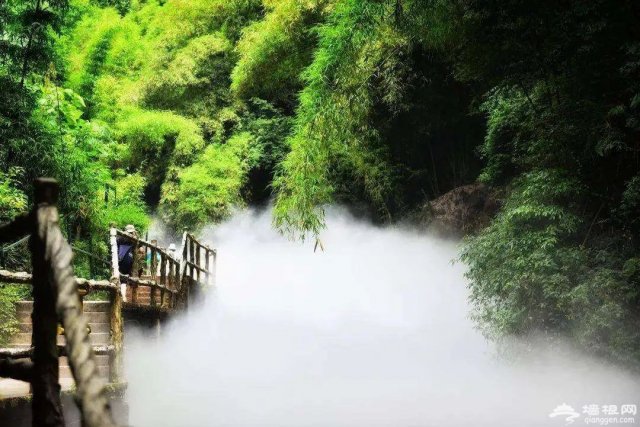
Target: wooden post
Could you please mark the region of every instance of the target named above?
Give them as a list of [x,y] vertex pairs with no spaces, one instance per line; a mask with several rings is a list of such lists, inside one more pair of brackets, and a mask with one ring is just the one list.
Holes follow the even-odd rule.
[[160,281],[159,279],[160,284],[166,286],[167,268],[167,261],[166,257],[164,253],[161,253],[160,256]]
[[112,269],[110,281],[115,284],[120,286],[120,292],[123,300],[126,300],[126,284],[120,282],[119,262],[118,255],[117,235],[117,231],[115,227],[115,224],[111,224],[110,231],[111,258],[111,265]]
[[122,382],[122,360],[123,340],[124,334],[123,329],[124,325],[122,315],[122,305],[126,298],[126,283],[121,283],[118,262],[117,233],[114,223],[110,230],[110,239],[112,259],[112,272],[110,281],[115,285],[120,287],[120,292],[111,292],[110,297],[110,328],[111,342],[114,347],[114,352],[110,354],[110,382],[114,383],[118,383]]
[[[132,269],[130,273],[131,278],[132,277],[139,277],[139,272],[141,264],[139,258],[139,242],[137,238],[133,241],[135,242],[133,246],[133,252]],[[143,262],[145,261],[143,258]]]
[[214,248],[211,252],[211,286],[215,286],[216,284],[216,276],[218,264],[218,251]]
[[193,282],[193,280],[195,271],[194,267],[195,261],[195,243],[191,237],[189,240],[189,246],[190,258],[189,260],[191,264],[190,265],[190,276]]
[[210,249],[208,245],[205,248],[205,265],[206,273],[205,275],[206,285],[209,286],[211,285],[210,280],[211,277],[210,272]]
[[176,263],[174,267],[174,282],[173,280],[174,285],[174,289],[179,291],[181,285],[180,281],[181,273],[181,263]]
[[186,272],[186,263],[188,260],[188,244],[187,235],[188,235],[186,227],[183,230],[182,243],[181,241],[180,263],[175,274],[175,279],[176,289],[178,292],[174,306],[182,304],[182,299],[184,291],[184,276]]
[[202,249],[201,245],[196,242],[195,244],[196,246],[196,250],[195,263],[196,265],[200,266],[202,265],[201,256],[201,249]]
[[190,279],[188,284],[189,290],[189,304],[191,301],[190,299],[192,296],[194,286],[196,271],[197,271],[194,267],[195,263],[195,259],[196,245],[192,237],[190,235],[190,272],[189,277]]
[[[156,250],[153,246],[150,250],[151,259],[150,262],[150,271],[149,273],[152,280],[156,280],[157,278],[157,271],[158,265],[156,257],[157,257],[157,252]],[[157,241],[153,240],[151,243],[155,245],[157,245]]]
[[129,286],[131,290],[131,303],[136,304],[137,302],[137,296],[138,284],[130,281]]
[[151,306],[156,306],[156,293],[157,289],[153,286],[149,286],[149,293],[150,297],[149,304]]
[[49,221],[57,221],[57,211],[55,207],[58,197],[58,185],[55,180],[39,178],[35,182],[35,200],[33,230],[29,241],[33,268],[32,282],[33,286],[32,339],[34,350],[32,357],[33,364],[32,390],[33,394],[32,407],[32,426],[37,427],[64,427],[64,421],[60,396],[58,351],[56,341],[58,320],[56,312],[57,290],[54,283],[51,279],[50,269],[46,259],[46,243],[40,236],[41,231],[45,236]]
[[188,288],[189,286],[189,303],[191,302],[192,294],[193,294],[196,271],[194,267],[195,263],[195,252],[196,246],[193,238],[190,238],[190,270]]
[[182,269],[181,280],[179,299],[179,304],[180,308],[185,309],[188,307],[189,292],[189,288],[188,284],[189,280],[188,271],[188,266],[186,263]]
[[109,381],[112,383],[119,383],[123,382],[123,370],[122,366],[123,360],[122,356],[123,348],[124,330],[123,332],[124,324],[122,314],[122,308],[123,298],[120,292],[111,292],[110,299],[110,322],[111,342],[114,347],[114,351],[110,355],[110,370]]

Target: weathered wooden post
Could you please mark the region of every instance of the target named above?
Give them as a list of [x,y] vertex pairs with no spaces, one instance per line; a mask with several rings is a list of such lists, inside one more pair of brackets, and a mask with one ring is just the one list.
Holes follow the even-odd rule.
[[[201,245],[198,243],[196,243],[196,249],[195,264],[199,267],[201,267]],[[200,274],[201,270],[198,268],[196,268],[196,282],[200,282]]]
[[164,252],[160,252],[160,275],[159,282],[164,286],[166,286],[167,268],[167,258],[165,253]]
[[[163,250],[160,254],[160,279],[159,281],[162,286],[167,287],[167,268],[168,270],[167,261],[167,257]],[[163,307],[165,302],[165,290],[161,288],[160,295],[160,307]]]
[[142,269],[141,267],[145,261],[143,257],[142,262],[140,262],[139,245],[139,239],[131,237],[134,241],[133,250],[133,254],[132,269],[130,273],[130,277],[139,277],[139,274]]
[[206,271],[205,278],[207,286],[211,286],[210,279],[211,281],[210,266],[210,258],[211,250],[209,246],[209,244],[208,243],[205,247],[205,269]]
[[186,306],[185,300],[185,296],[188,292],[188,288],[185,284],[186,280],[187,266],[189,251],[188,232],[186,226],[183,230],[182,243],[182,247],[180,263],[178,270],[176,273],[176,281],[179,293],[177,299],[177,304]]
[[[168,267],[167,280],[166,285],[168,289],[173,290],[174,290],[174,270],[175,266],[174,262],[170,257],[167,261],[168,263]],[[168,307],[172,309],[172,293],[169,293]]]
[[132,280],[129,280],[129,287],[131,290],[131,296],[130,294],[132,304],[136,304],[137,302],[138,288],[138,284]]
[[57,211],[55,206],[57,202],[59,189],[57,182],[53,179],[41,178],[35,181],[35,186],[33,218],[33,228],[29,242],[33,268],[32,280],[34,301],[32,314],[33,374],[31,383],[33,395],[32,405],[33,409],[32,423],[33,427],[64,427],[64,421],[60,396],[58,351],[56,342],[58,319],[56,311],[57,293],[56,285],[51,279],[51,273],[46,258],[46,239],[49,219],[57,219]]
[[157,249],[157,240],[153,239],[155,240],[151,240],[151,244],[153,245],[150,249],[151,260],[150,261],[150,275],[152,279],[153,280],[157,280],[158,266],[157,258],[158,254]]
[[111,292],[110,299],[110,324],[111,340],[114,350],[110,356],[110,382],[114,383],[118,383],[122,382],[122,362],[123,340],[124,334],[123,330],[122,307],[123,302],[126,297],[126,284],[121,284],[118,261],[117,232],[115,226],[112,224],[110,231],[111,257],[112,271],[110,280],[112,284],[119,287],[120,291]]
[[190,235],[189,238],[189,251],[190,271],[190,276],[193,282],[194,274],[195,254],[195,243],[192,237]]
[[190,279],[188,275],[187,265],[185,265],[182,276],[182,282],[181,286],[182,292],[182,299],[181,304],[183,309],[188,309],[189,302],[190,298],[190,289],[189,282],[190,284]]
[[180,281],[181,273],[181,262],[176,262],[174,266],[174,277],[173,281],[175,289],[175,290],[179,290],[179,289],[181,285]]
[[194,293],[194,289],[196,273],[196,269],[194,268],[195,264],[195,259],[196,245],[193,236],[189,236],[190,248],[190,264],[189,285],[188,283],[189,291],[189,295],[188,304],[191,304],[191,299]]
[[215,286],[216,284],[217,261],[217,251],[216,249],[212,249],[211,256],[212,254],[212,261],[211,266],[212,264],[211,275],[211,286]]

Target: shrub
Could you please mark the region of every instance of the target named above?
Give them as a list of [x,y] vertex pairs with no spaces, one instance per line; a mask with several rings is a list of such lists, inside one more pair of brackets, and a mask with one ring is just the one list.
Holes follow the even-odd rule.
[[14,285],[0,283],[0,346],[4,346],[7,345],[12,335],[18,332],[18,320],[16,316],[15,303],[20,300],[30,298],[30,288],[26,286]]

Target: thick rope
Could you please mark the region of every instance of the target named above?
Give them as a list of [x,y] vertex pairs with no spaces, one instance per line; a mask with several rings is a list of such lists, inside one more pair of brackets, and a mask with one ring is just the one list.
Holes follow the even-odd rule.
[[78,404],[83,417],[84,425],[88,427],[115,427],[111,414],[108,400],[105,390],[105,382],[99,375],[97,364],[94,357],[88,334],[87,322],[82,315],[80,299],[78,295],[76,283],[71,265],[73,254],[70,246],[59,229],[57,209],[52,206],[39,208],[37,212],[38,235],[45,243],[46,249],[45,258],[50,266],[52,277],[58,291],[57,310],[58,316],[62,321],[65,331],[67,354],[76,384]]

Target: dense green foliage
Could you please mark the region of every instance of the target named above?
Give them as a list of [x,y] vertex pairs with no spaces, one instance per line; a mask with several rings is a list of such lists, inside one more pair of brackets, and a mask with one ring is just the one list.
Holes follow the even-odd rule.
[[503,210],[490,227],[468,244],[462,258],[469,264],[477,318],[489,333],[526,333],[533,330],[570,333],[587,349],[628,361],[640,361],[639,306],[640,277],[637,268],[639,251],[637,182],[640,171],[637,75],[638,5],[627,1],[615,7],[604,1],[568,3],[542,2],[531,4],[513,1],[504,3],[471,4],[447,18],[466,40],[475,40],[471,45],[458,44],[452,62],[461,79],[480,82],[487,88],[482,109],[488,116],[488,129],[481,152],[487,163],[480,179],[495,185],[510,184],[511,190]]
[[15,316],[15,309],[14,302],[17,301],[28,298],[29,294],[29,288],[22,285],[12,285],[0,283],[0,346],[5,346],[9,341],[12,335],[19,331],[18,327],[19,323]]
[[235,206],[274,200],[274,224],[293,236],[317,236],[324,226],[323,207],[338,200],[368,212],[379,222],[397,219],[456,186],[478,180],[502,189],[506,196],[501,211],[488,228],[467,240],[463,250],[478,324],[491,336],[536,332],[569,334],[591,351],[634,363],[640,362],[640,32],[638,2],[623,0],[614,7],[606,1],[340,0],[79,0],[46,2],[7,0],[0,2],[0,79],[6,95],[0,101],[0,219],[7,219],[28,206],[30,179],[43,174],[58,177],[64,190],[61,209],[68,237],[94,252],[105,251],[103,235],[109,222],[146,229],[150,213],[158,213],[171,227],[196,227],[226,218]]

